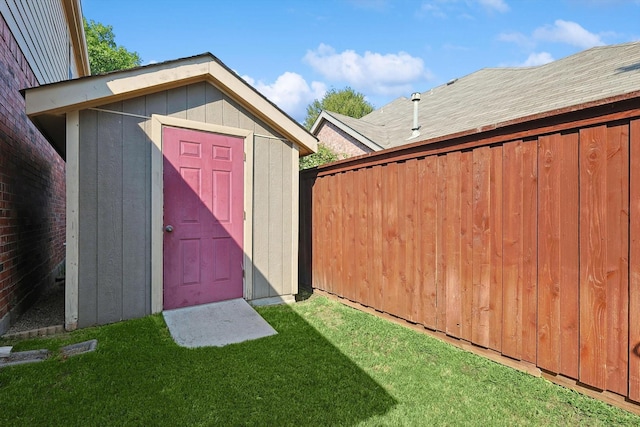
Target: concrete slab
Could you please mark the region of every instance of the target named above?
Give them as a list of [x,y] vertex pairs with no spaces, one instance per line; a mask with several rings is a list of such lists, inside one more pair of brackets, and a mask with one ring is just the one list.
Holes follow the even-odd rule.
[[64,358],[69,357],[87,353],[95,351],[97,344],[97,338],[92,340],[86,341],[78,343],[65,346],[60,349],[61,353]]
[[10,357],[13,346],[0,346],[0,358],[6,358]]
[[184,347],[193,348],[211,346],[221,347],[229,344],[247,341],[277,334],[277,333],[243,298],[220,302],[164,311],[163,316],[173,338],[177,344]]
[[18,352],[14,352],[7,358],[0,358],[0,368],[4,367],[17,365],[31,363],[40,362],[48,358],[50,353],[45,348],[40,350],[34,350]]

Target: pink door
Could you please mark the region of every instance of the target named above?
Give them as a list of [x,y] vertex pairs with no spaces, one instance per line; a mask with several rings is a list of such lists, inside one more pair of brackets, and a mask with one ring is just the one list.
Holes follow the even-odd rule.
[[170,309],[242,297],[243,291],[243,139],[212,133],[168,127],[163,127],[164,219],[164,309]]

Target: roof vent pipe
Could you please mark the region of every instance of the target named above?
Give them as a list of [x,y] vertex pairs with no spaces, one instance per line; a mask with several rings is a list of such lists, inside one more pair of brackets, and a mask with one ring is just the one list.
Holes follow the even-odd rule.
[[413,103],[413,120],[412,135],[406,140],[409,140],[418,137],[420,134],[419,130],[421,126],[418,125],[418,105],[421,98],[420,93],[416,92],[411,95],[411,100]]

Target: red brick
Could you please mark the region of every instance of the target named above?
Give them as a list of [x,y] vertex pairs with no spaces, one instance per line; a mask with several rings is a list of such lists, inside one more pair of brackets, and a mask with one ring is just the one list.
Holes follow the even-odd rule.
[[37,81],[4,20],[0,15],[0,242],[0,260],[2,267],[0,274],[0,319],[34,287],[40,285],[47,276],[64,258],[65,218],[65,166],[63,161],[27,118],[25,111],[24,99],[19,91],[24,88],[35,86]]

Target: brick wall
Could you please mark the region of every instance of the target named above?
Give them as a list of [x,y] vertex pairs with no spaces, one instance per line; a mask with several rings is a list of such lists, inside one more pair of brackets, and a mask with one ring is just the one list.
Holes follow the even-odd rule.
[[6,330],[13,319],[35,297],[42,287],[50,282],[64,259],[65,223],[65,163],[25,115],[25,102],[18,90],[38,85],[33,73],[4,20],[0,14],[0,335]]
[[328,147],[333,151],[339,154],[343,154],[347,157],[351,157],[372,152],[373,150],[358,141],[340,129],[330,122],[325,121],[316,136],[318,137],[319,141]]

